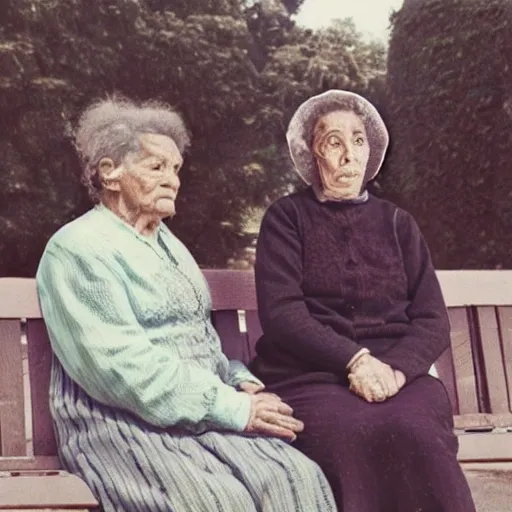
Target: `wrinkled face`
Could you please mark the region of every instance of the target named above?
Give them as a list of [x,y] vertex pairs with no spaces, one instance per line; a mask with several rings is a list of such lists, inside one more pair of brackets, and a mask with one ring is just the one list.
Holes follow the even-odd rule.
[[183,159],[174,141],[169,136],[148,133],[140,136],[140,141],[143,149],[137,154],[128,155],[122,165],[123,171],[119,177],[119,192],[123,201],[130,211],[139,214],[146,214],[155,215],[162,218],[175,215],[175,202],[180,185],[178,174],[183,163]]
[[315,126],[313,141],[313,152],[316,158],[322,186],[326,197],[338,199],[353,199],[360,195],[370,151],[364,124],[361,118],[352,111],[335,111],[320,118]]

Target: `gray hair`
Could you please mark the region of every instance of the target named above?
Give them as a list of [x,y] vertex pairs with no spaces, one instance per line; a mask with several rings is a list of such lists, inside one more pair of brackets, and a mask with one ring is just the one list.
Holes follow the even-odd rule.
[[305,140],[309,142],[309,147],[312,148],[314,141],[314,134],[315,128],[321,119],[331,113],[341,111],[352,112],[359,117],[366,127],[370,115],[366,105],[362,104],[351,97],[340,99],[336,99],[332,102],[318,103],[311,111],[311,115],[305,122],[303,127]]
[[139,136],[145,133],[151,133],[169,136],[173,140],[182,154],[191,142],[188,132],[181,116],[169,106],[163,103],[155,102],[144,102],[139,105],[127,99],[110,98],[93,103],[84,111],[79,120],[75,135],[76,148],[82,160],[83,166],[81,181],[86,187],[90,198],[95,203],[99,202],[102,187],[99,177],[99,163],[101,159],[107,157],[112,159],[116,165],[120,165],[128,154],[140,151],[142,148]]
[[369,141],[370,153],[365,179],[365,183],[376,175],[382,163],[389,141],[387,130],[381,117],[373,105],[364,98],[352,92],[339,90],[330,90],[312,97],[299,106],[292,118],[286,134],[291,157],[297,172],[308,185],[318,181],[317,163],[312,150],[315,126],[322,117],[336,111],[351,111],[361,118],[366,130]]

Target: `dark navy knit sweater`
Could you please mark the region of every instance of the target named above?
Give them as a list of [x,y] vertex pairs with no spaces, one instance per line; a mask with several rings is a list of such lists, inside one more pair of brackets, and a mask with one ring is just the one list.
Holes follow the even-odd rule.
[[257,248],[256,275],[259,314],[264,334],[257,344],[258,358],[275,368],[281,377],[290,377],[307,372],[318,371],[345,375],[347,362],[363,347],[367,347],[379,359],[404,372],[408,380],[427,373],[431,365],[449,345],[449,324],[446,309],[426,244],[415,221],[410,215],[393,204],[370,195],[368,201],[361,203],[332,202],[320,203],[310,188],[278,200],[269,207],[262,222]]

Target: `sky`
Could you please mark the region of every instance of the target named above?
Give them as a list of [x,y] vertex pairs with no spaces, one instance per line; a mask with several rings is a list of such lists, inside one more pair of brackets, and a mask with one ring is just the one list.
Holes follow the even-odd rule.
[[298,24],[314,29],[329,25],[330,20],[338,18],[343,18],[352,17],[358,30],[367,40],[376,39],[387,42],[389,35],[388,30],[389,20],[389,16],[393,10],[399,10],[403,4],[403,0],[305,0],[298,14],[295,19]]

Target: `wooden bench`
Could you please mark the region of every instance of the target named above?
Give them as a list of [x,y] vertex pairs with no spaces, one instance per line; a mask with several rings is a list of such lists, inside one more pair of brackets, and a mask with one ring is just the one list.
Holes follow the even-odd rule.
[[[0,282],[0,509],[93,509],[97,504],[86,485],[78,478],[61,471],[48,405],[48,388],[50,372],[51,353],[46,331],[39,309],[34,279],[2,278]],[[465,462],[512,461],[512,271],[439,271],[439,276],[449,311],[452,327],[451,346],[436,363],[437,372],[445,384],[452,402],[456,428],[460,441],[459,459]],[[222,339],[224,349],[229,358],[249,361],[254,354],[254,345],[261,332],[257,315],[253,273],[242,271],[206,270],[205,274],[210,284],[214,303],[213,321]],[[31,433],[27,442],[26,422]]]

